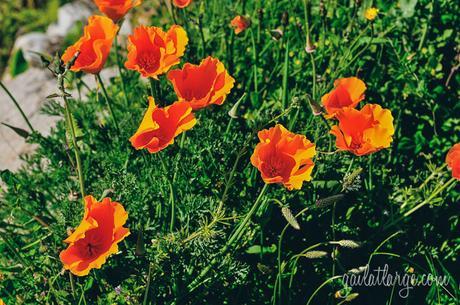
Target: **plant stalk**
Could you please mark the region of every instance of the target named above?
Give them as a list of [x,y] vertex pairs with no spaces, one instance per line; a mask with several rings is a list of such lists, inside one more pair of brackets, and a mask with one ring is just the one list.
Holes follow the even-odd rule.
[[0,85],[13,102],[28,126],[31,131],[34,132],[36,132],[35,131],[29,120],[25,114],[21,107],[17,101],[11,93],[4,84],[0,81]]
[[112,116],[117,132],[120,133],[119,124],[118,126],[118,121],[113,110],[112,103],[111,99],[109,97],[102,79],[99,72],[98,74],[97,72],[96,76],[99,83],[102,89],[104,97],[108,106],[110,112]]

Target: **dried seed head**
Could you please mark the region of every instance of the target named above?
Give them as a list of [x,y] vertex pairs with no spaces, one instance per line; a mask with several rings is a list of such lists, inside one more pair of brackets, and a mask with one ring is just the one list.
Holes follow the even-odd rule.
[[349,295],[348,295],[346,299],[344,300],[347,302],[349,302],[357,298],[359,295],[358,293],[353,293]]
[[258,19],[261,21],[263,20],[264,12],[265,11],[261,8],[257,10],[258,15]]
[[360,174],[362,173],[363,169],[360,167],[345,175],[342,181],[342,191],[344,192],[357,191],[361,186],[361,179]]
[[362,273],[367,270],[367,266],[361,266],[357,268],[350,269],[347,273],[358,274]]
[[309,251],[303,254],[302,255],[302,256],[309,259],[313,259],[320,258],[324,257],[328,255],[328,253],[324,251]]
[[338,245],[342,247],[349,248],[353,249],[361,247],[361,244],[358,242],[351,240],[341,240],[337,241],[332,241],[328,243],[335,245]]
[[284,11],[281,17],[281,23],[283,26],[287,26],[289,23],[289,15],[287,11]]
[[312,110],[313,115],[316,116],[321,115],[323,113],[323,109],[321,105],[310,97],[311,96],[307,95],[307,100]]
[[281,29],[275,29],[270,31],[270,34],[273,40],[278,41],[283,37],[284,33]]
[[294,229],[299,230],[300,230],[300,226],[295,217],[292,213],[290,209],[287,207],[281,207],[283,208],[281,210],[282,214],[286,220]]
[[259,263],[257,263],[257,267],[260,272],[264,274],[268,274],[272,273],[273,270],[269,267],[263,264]]
[[309,37],[307,37],[306,48],[305,46],[305,51],[310,54],[310,53],[314,53],[316,49],[316,46],[312,43],[311,42]]
[[330,196],[325,198],[319,199],[316,202],[316,207],[319,208],[323,208],[329,206],[342,200],[342,199],[346,196],[342,194],[338,194],[336,195]]

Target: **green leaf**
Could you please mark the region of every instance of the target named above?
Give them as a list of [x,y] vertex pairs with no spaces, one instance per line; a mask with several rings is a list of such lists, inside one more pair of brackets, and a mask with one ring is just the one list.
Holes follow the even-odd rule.
[[2,122],[1,124],[5,126],[10,128],[12,130],[17,134],[23,138],[26,139],[30,136],[30,133],[27,131],[21,128],[17,127],[15,127],[6,123]]
[[246,253],[251,254],[270,253],[275,253],[277,248],[275,244],[273,244],[269,247],[257,245],[256,245],[249,247],[246,251]]
[[29,68],[28,64],[23,55],[23,53],[21,49],[14,51],[13,53],[10,60],[9,67],[10,74],[14,77],[24,72]]

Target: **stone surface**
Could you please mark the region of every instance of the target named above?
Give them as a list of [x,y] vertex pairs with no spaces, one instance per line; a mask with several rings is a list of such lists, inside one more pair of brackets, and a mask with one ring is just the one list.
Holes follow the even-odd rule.
[[41,62],[40,57],[33,52],[44,53],[52,53],[54,48],[54,44],[51,40],[46,34],[38,32],[31,32],[18,37],[14,45],[13,50],[22,50],[24,58],[28,63],[34,66],[40,66]]
[[75,2],[68,3],[59,8],[58,13],[58,17],[57,22],[50,25],[47,30],[46,34],[50,37],[65,37],[67,34],[77,22],[81,21],[85,24],[88,17],[92,15],[94,8],[85,1],[73,1]]
[[[39,132],[46,135],[56,123],[60,119],[56,117],[51,117],[40,113],[40,109],[46,100],[46,96],[56,92],[56,81],[49,71],[37,68],[32,68],[13,79],[4,82],[5,85],[16,99],[31,122],[32,126]],[[22,162],[20,156],[24,154],[31,153],[34,149],[33,145],[26,143],[24,139],[9,128],[0,124],[0,170],[8,169],[15,170],[21,166]],[[13,126],[27,130],[27,126],[19,112],[13,103],[4,91],[0,87],[0,123],[3,122]],[[102,70],[101,75],[106,85],[109,84],[109,79],[117,74],[115,67]],[[96,88],[95,76],[87,74],[84,78],[85,83],[91,88]],[[86,94],[83,90],[82,94]],[[74,96],[77,96],[74,91]]]

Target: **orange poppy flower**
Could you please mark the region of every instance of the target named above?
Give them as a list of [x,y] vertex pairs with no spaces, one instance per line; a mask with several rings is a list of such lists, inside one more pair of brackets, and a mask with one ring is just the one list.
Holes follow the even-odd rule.
[[237,35],[246,30],[250,25],[250,20],[243,16],[236,16],[230,23],[232,27],[234,27],[235,34],[237,34]]
[[219,60],[211,57],[207,57],[198,65],[193,65],[187,62],[182,69],[173,70],[168,73],[168,79],[172,82],[175,91],[180,101],[184,101],[189,102],[194,111],[212,104],[222,105],[228,94],[229,94],[234,85],[235,80],[229,75],[224,66]]
[[111,198],[104,198],[100,203],[92,196],[85,196],[85,210],[82,222],[68,238],[64,242],[69,244],[68,248],[60,253],[60,258],[65,268],[75,275],[82,276],[87,275],[91,269],[95,268],[99,269],[105,263],[107,258],[111,255],[118,252],[118,243],[131,233],[128,228],[123,227],[127,219],[128,214],[120,203],[111,201]]
[[177,7],[180,8],[184,8],[190,5],[192,1],[193,0],[173,0],[173,4]]
[[448,166],[452,171],[452,176],[458,180],[460,180],[460,143],[457,143],[450,149],[446,157],[446,162]]
[[257,145],[251,157],[251,163],[261,172],[262,178],[266,184],[275,183],[283,184],[289,190],[301,188],[304,181],[310,181],[314,164],[312,160],[316,153],[315,144],[311,143],[305,136],[292,133],[278,123],[275,127],[259,131],[258,136],[260,141]]
[[122,18],[127,14],[129,10],[141,4],[142,0],[94,0],[95,3],[99,10],[115,22],[119,21]]
[[337,79],[334,83],[334,89],[328,93],[324,95],[321,99],[323,105],[327,113],[326,118],[330,118],[335,117],[336,113],[342,109],[348,107],[355,108],[364,98],[364,93],[366,89],[365,83],[361,80],[355,77],[351,77],[349,78],[345,78]]
[[0,300],[0,305],[5,305],[4,301],[1,299]]
[[375,104],[367,104],[360,110],[349,108],[345,108],[336,114],[339,124],[332,127],[331,132],[336,138],[336,145],[339,150],[344,150],[349,151],[358,156],[370,154],[382,149],[390,146],[394,132],[393,117],[390,110],[384,109],[379,105]]
[[71,68],[72,71],[83,71],[87,73],[98,74],[104,65],[110,52],[114,37],[115,37],[118,30],[118,26],[114,24],[112,20],[103,16],[91,16],[88,20],[88,24],[84,29],[84,35],[74,44],[66,49],[61,59],[66,63],[71,60],[79,50],[80,53],[74,64]]
[[173,66],[179,63],[180,59],[183,55],[188,41],[187,34],[181,26],[173,25],[166,34],[162,29],[155,27],[150,27],[142,26],[138,27],[134,30],[134,34],[129,36],[128,49],[128,59],[125,64],[126,69],[136,70],[145,77],[151,77],[157,79],[159,75],[165,73]]
[[189,104],[185,102],[176,102],[169,106],[162,108],[156,106],[153,97],[149,97],[149,105],[140,126],[134,135],[130,139],[131,145],[137,149],[137,150],[145,148],[151,153],[155,153],[163,149],[174,142],[174,138],[183,132],[190,129],[196,124],[196,120]]

